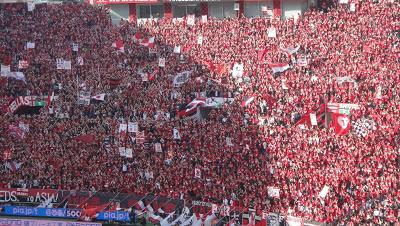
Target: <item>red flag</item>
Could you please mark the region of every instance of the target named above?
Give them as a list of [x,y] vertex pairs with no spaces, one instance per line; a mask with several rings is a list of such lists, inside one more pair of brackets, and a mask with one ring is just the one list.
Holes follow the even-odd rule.
[[3,159],[6,160],[11,160],[11,157],[12,153],[10,149],[6,149],[3,153]]
[[133,40],[136,42],[140,42],[141,41],[143,36],[142,33],[138,32],[134,35]]
[[204,63],[208,68],[210,71],[215,71],[216,68],[214,64],[212,63],[214,62],[208,61],[204,61]]
[[215,68],[215,70],[216,74],[220,75],[220,76],[224,74],[226,72],[226,68],[224,64],[217,64]]
[[96,218],[98,213],[104,211],[107,207],[110,204],[108,203],[102,205],[94,207],[84,207],[81,214],[80,219],[84,220],[85,221],[90,221],[95,218]]
[[95,137],[96,139],[95,135],[91,134],[86,134],[84,135],[80,135],[76,137],[75,138],[76,141],[79,142],[90,144],[90,143],[94,143],[96,141]]
[[261,61],[262,61],[268,50],[266,49],[268,48],[263,48],[265,49],[259,49],[257,53],[258,56],[258,60]]
[[344,135],[348,133],[351,127],[351,124],[350,119],[348,115],[336,113],[332,113],[332,124],[331,124],[334,128],[336,134],[339,135]]
[[112,47],[116,48],[118,51],[123,52],[124,52],[124,43],[122,39],[121,38],[117,39],[113,44],[112,42]]
[[276,103],[277,105],[277,100],[275,98],[268,94],[265,94],[262,96],[264,100],[268,103],[269,107],[272,108]]

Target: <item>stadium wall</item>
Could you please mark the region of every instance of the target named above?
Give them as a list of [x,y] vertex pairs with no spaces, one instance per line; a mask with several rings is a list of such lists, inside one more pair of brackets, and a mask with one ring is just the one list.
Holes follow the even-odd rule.
[[285,19],[298,16],[314,4],[315,0],[238,0],[234,1],[208,0],[189,0],[185,1],[171,0],[167,1],[155,0],[95,0],[90,3],[107,5],[111,11],[111,16],[114,24],[118,24],[121,19],[125,20],[134,21],[152,18],[181,18],[189,14],[194,14],[198,17],[204,15],[216,18],[232,18],[240,16],[253,17],[279,17]]

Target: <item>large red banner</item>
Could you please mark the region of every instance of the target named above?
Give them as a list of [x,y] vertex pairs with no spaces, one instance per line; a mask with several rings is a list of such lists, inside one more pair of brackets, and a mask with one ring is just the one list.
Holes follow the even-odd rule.
[[160,2],[157,0],[95,0],[95,3],[98,4],[106,4],[104,5],[111,4],[121,4],[138,3],[155,3]]
[[0,203],[17,202],[24,202],[39,203],[49,199],[49,198],[53,198],[54,202],[59,201],[58,192],[57,190],[47,189],[30,189],[14,188],[10,189],[6,188],[0,188]]

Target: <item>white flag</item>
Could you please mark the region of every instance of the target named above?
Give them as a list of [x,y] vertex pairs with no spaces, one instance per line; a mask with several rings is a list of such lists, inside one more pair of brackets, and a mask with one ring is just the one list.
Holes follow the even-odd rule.
[[356,10],[355,3],[351,3],[350,6],[350,12],[355,12]]
[[382,99],[382,86],[380,85],[378,85],[376,89],[376,95],[375,95],[377,99]]
[[81,66],[84,65],[84,61],[82,57],[77,57],[77,64]]
[[286,79],[282,79],[281,81],[282,85],[282,89],[287,90],[290,88],[287,86]]
[[268,32],[268,37],[271,38],[276,38],[276,28],[272,27],[270,27],[269,29],[268,27],[268,31],[267,34]]
[[230,137],[226,137],[226,142],[227,146],[233,146],[232,139]]
[[193,225],[193,223],[197,220],[195,214],[192,215],[192,216],[188,218],[181,224],[178,226],[188,226]]
[[160,143],[156,143],[155,146],[155,152],[161,153],[162,151],[162,147]]
[[6,74],[11,72],[10,67],[10,65],[1,65],[1,73],[4,74],[2,73]]
[[202,15],[202,23],[207,23],[208,20],[207,15]]
[[174,212],[170,214],[165,218],[161,221],[160,220],[160,225],[163,226],[170,226],[172,225],[171,222],[170,222],[175,212]]
[[35,3],[33,2],[27,2],[27,7],[28,11],[33,11],[35,7]]
[[177,128],[173,128],[173,138],[176,140],[180,140],[181,138],[180,134]]
[[73,51],[76,52],[77,52],[79,48],[77,43],[73,43],[72,46]]
[[133,150],[130,148],[126,148],[125,151],[125,157],[128,158],[133,158]]
[[310,113],[310,117],[311,125],[316,126],[318,125],[316,115],[315,113]]
[[197,43],[200,45],[202,45],[203,41],[203,37],[201,35],[199,36],[198,37]]
[[174,49],[174,53],[175,53],[179,54],[181,51],[181,47],[179,46],[175,46]]
[[190,76],[192,72],[193,71],[184,71],[180,73],[179,73],[174,77],[173,84],[175,87],[179,87],[180,86],[189,80]]
[[33,42],[27,42],[26,45],[26,49],[34,49],[35,47],[35,43]]
[[2,72],[1,75],[2,77],[6,77],[13,78],[15,79],[24,81],[26,84],[25,76],[23,72]]
[[232,75],[234,78],[238,78],[243,76],[244,67],[243,64],[238,64],[240,63],[235,62],[232,70]]
[[183,211],[181,215],[170,224],[173,225],[174,225],[178,223],[178,222],[180,223],[185,221],[190,212],[190,209],[189,208],[185,206],[183,209]]
[[159,58],[159,67],[165,67],[165,58]]
[[129,122],[128,125],[128,132],[134,133],[138,132],[138,123],[136,122]]
[[125,157],[126,155],[126,151],[125,147],[119,147],[118,151],[119,149],[119,154],[120,156]]
[[71,70],[71,61],[64,60],[64,69],[69,70]]
[[269,197],[278,198],[280,197],[280,189],[275,187],[268,186],[267,189],[268,195]]
[[192,26],[195,24],[195,16],[193,13],[192,15],[188,15],[187,18],[187,25]]
[[57,57],[56,62],[57,69],[64,69],[64,62],[63,58],[58,58]]
[[119,126],[119,132],[121,133],[122,132],[126,132],[127,130],[127,124],[122,124],[122,122]]
[[319,197],[324,198],[325,198],[327,194],[329,191],[330,187],[326,185],[324,185],[324,186],[320,193],[319,192]]
[[195,168],[195,178],[201,178],[201,170],[197,168]]
[[148,74],[146,73],[141,73],[140,76],[141,74],[141,78],[143,82],[147,82],[148,80]]

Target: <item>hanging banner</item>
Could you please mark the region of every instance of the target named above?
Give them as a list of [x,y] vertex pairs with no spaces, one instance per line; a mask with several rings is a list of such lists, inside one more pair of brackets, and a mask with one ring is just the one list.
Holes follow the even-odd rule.
[[68,218],[75,219],[79,218],[81,214],[81,210],[79,209],[54,208],[29,207],[21,206],[4,206],[3,209],[5,215],[20,216],[46,217],[57,218]]
[[156,3],[159,1],[157,0],[96,0],[96,4],[105,4],[103,5],[112,4],[120,4],[137,3]]
[[61,221],[57,220],[52,221],[50,220],[44,220],[28,219],[24,219],[4,218],[0,218],[0,225],[18,225],[29,226],[48,225],[67,226],[72,226],[70,225],[79,226],[102,226],[102,224],[101,223],[81,222]]

